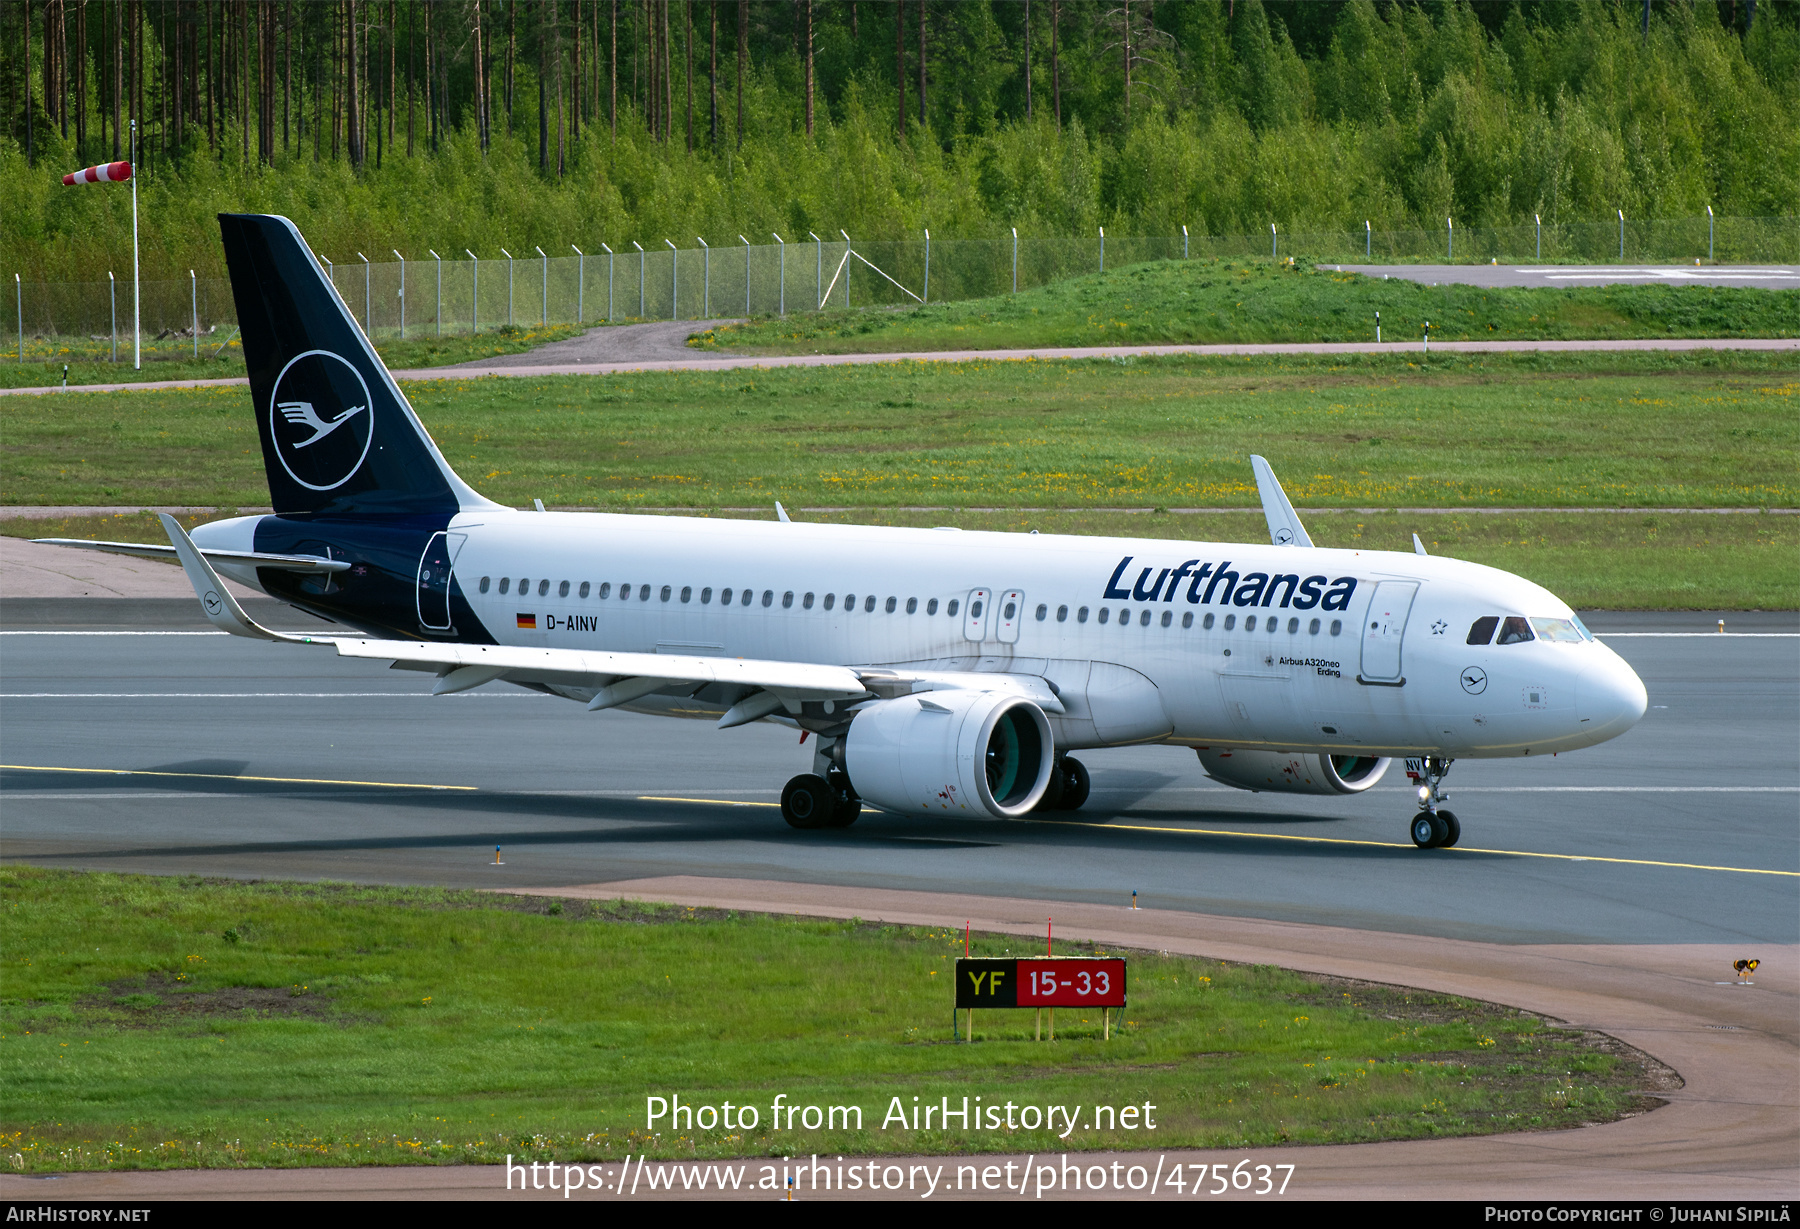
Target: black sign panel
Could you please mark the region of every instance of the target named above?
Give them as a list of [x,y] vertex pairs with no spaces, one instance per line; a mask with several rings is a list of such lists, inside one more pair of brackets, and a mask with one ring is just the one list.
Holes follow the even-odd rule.
[[1012,1008],[1018,1006],[1018,960],[1013,958],[958,958],[955,963],[956,1008]]

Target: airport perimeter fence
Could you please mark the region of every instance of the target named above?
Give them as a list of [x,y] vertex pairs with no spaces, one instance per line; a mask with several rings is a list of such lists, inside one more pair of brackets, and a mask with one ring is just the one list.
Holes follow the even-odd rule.
[[[1699,218],[1652,221],[1423,230],[1283,232],[1276,226],[1267,235],[1038,237],[858,241],[840,236],[758,244],[627,245],[624,251],[444,259],[320,261],[347,307],[373,340],[465,336],[511,327],[526,331],[550,325],[708,319],[906,306],[980,298],[1035,288],[1073,276],[1152,261],[1239,257],[1301,258],[1326,263],[1589,264],[1800,263],[1800,218]],[[26,284],[15,278],[15,362],[131,359],[132,281],[115,273],[112,280]],[[145,280],[140,289],[145,357],[175,359],[207,355],[233,344],[237,316],[227,279]]]

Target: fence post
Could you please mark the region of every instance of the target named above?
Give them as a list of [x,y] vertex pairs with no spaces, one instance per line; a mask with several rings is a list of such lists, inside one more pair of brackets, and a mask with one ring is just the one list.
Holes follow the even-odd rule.
[[922,306],[929,304],[930,242],[930,237],[928,228],[924,230],[925,247],[924,252],[924,270]]
[[1272,260],[1278,259],[1278,241],[1276,224],[1272,222],[1271,225],[1272,247]]
[[1714,215],[1711,205],[1706,206],[1708,216],[1709,226],[1709,237],[1708,260],[1710,264],[1714,261]]
[[1625,230],[1624,219],[1622,209],[1618,210],[1619,228],[1619,258],[1621,262],[1624,260],[1625,236]]
[[570,244],[572,250],[576,251],[578,256],[578,279],[577,324],[582,326],[585,322],[584,303],[585,274],[585,255],[576,245]]
[[371,267],[367,257],[358,251],[357,255],[365,263],[365,335],[372,342],[372,285],[370,273]]
[[678,251],[671,241],[665,239],[665,244],[670,247],[672,253],[671,264],[671,292],[672,296],[671,311],[671,321],[679,320],[678,305]]
[[1365,255],[1366,259],[1372,259],[1372,229],[1370,221],[1366,219],[1365,222],[1366,241],[1365,248]]
[[113,273],[109,269],[109,295],[111,311],[112,346],[111,357],[112,362],[117,363],[117,319],[116,296],[116,280]]
[[645,281],[646,274],[644,250],[638,242],[634,240],[632,245],[639,251],[640,261],[640,293],[639,320],[643,320],[646,314]]
[[197,361],[198,355],[197,300],[197,283],[194,270],[190,269],[191,323],[191,330],[193,346],[193,356]]
[[815,239],[816,259],[815,291],[814,302],[822,307],[822,240],[814,233],[809,230],[808,234]]
[[541,259],[542,301],[540,327],[547,326],[548,284],[547,255],[540,246],[534,245],[535,250],[539,252]]
[[1098,228],[1099,236],[1099,272],[1104,273],[1104,242],[1105,238],[1103,225]]
[[747,238],[740,233],[740,240],[745,246],[745,316],[749,316],[751,312],[751,246]]
[[1016,296],[1018,288],[1017,264],[1018,252],[1018,239],[1016,227],[1012,227],[1012,293]]
[[616,261],[616,255],[608,244],[603,242],[602,246],[608,254],[608,302],[607,317],[609,324],[615,320],[614,304],[614,268]]
[[851,250],[851,242],[846,231],[840,228],[840,233],[843,237],[846,244],[846,256],[844,264],[844,304],[847,310],[851,307],[850,284],[851,265],[848,258]]
[[1187,224],[1182,224],[1183,236],[1183,260],[1189,259],[1189,234]]
[[435,335],[441,338],[442,332],[442,259],[433,249],[427,249],[436,262],[436,300],[434,312],[434,321]]
[[780,261],[779,288],[778,311],[781,316],[785,318],[785,241],[777,233],[771,232],[772,236],[776,238],[779,245]]
[[1453,219],[1448,216],[1446,220],[1447,228],[1447,260],[1453,261]]
[[22,286],[19,274],[15,273],[15,289],[18,331],[18,361],[22,366],[23,360],[22,294]]
[[1536,252],[1535,260],[1541,261],[1541,216],[1534,213],[1534,221]]
[[[710,248],[702,237],[696,237],[703,249],[703,305],[702,318],[710,317]],[[746,285],[748,291],[748,254],[747,256]]]
[[479,299],[478,286],[479,260],[472,251],[465,249],[466,254],[470,255],[472,267],[472,324],[471,335],[478,333],[478,303]]
[[508,284],[508,304],[507,323],[510,327],[514,322],[514,259],[506,249],[502,248],[503,255],[507,258],[509,279]]
[[399,261],[400,265],[400,281],[397,295],[399,302],[399,338],[404,341],[405,315],[405,258],[395,249],[391,249]]

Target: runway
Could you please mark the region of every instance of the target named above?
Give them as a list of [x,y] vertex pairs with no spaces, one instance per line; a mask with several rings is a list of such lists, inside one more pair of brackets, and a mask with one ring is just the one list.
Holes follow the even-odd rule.
[[1343,264],[1329,267],[1376,278],[1392,277],[1430,284],[1458,284],[1482,287],[1544,288],[1549,287],[1586,287],[1608,285],[1644,285],[1707,286],[1790,290],[1800,288],[1800,266],[1788,265],[1701,266],[1675,265],[1635,265],[1580,266],[1566,265],[1490,265],[1426,264],[1404,265]]
[[94,627],[94,601],[70,603],[66,619],[88,618],[85,635],[14,626],[0,640],[2,857],[48,864],[152,872],[343,879],[495,887],[579,884],[684,874],[1119,905],[1135,890],[1145,907],[1502,943],[1790,943],[1800,940],[1800,748],[1800,644],[1792,615],[1732,615],[1735,634],[1713,635],[1706,615],[1615,616],[1612,642],[1646,678],[1653,708],[1625,738],[1562,758],[1458,762],[1446,784],[1466,835],[1456,851],[1420,852],[1405,839],[1412,801],[1400,774],[1353,798],[1296,798],[1244,793],[1210,783],[1188,751],[1150,746],[1081,753],[1095,777],[1094,799],[1070,822],[924,821],[869,812],[847,832],[792,832],[774,808],[781,784],[811,762],[791,731],[765,724],[719,733],[708,724],[600,712],[501,685],[433,700],[427,678],[338,659],[329,649],[260,644],[181,626]]

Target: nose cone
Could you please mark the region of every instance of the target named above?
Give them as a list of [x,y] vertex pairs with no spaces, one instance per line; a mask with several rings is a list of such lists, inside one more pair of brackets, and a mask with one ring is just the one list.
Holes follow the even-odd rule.
[[1583,738],[1596,743],[1618,736],[1634,726],[1647,711],[1647,692],[1641,680],[1627,663],[1610,650],[1602,648],[1602,653],[1581,672],[1577,684],[1577,707]]

